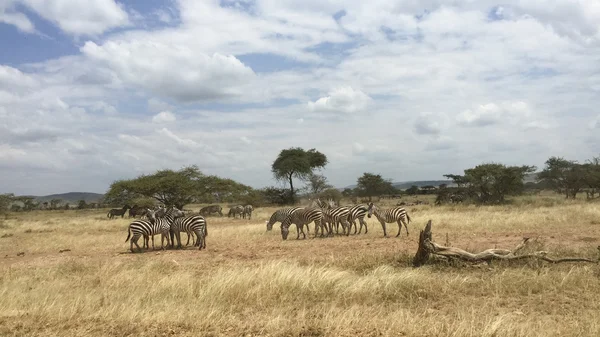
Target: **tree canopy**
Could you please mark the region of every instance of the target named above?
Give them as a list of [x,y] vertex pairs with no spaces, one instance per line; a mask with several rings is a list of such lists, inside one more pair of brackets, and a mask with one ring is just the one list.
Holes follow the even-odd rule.
[[121,180],[113,182],[105,196],[105,201],[113,205],[124,205],[142,197],[152,198],[168,206],[175,206],[181,209],[184,205],[194,202],[228,201],[238,198],[252,191],[251,187],[236,182],[230,179],[225,179],[215,176],[207,176],[202,173],[197,166],[189,166],[177,171],[167,169],[158,171],[153,174],[140,176],[130,180]]
[[276,180],[289,182],[291,197],[294,198],[295,194],[293,183],[294,178],[305,181],[310,179],[313,174],[315,169],[320,169],[325,167],[328,162],[326,155],[313,148],[307,151],[301,148],[297,147],[282,150],[272,165],[272,172]]
[[393,194],[397,191],[392,185],[391,180],[382,178],[382,176],[378,174],[368,173],[364,173],[357,181],[357,191],[359,196],[364,196],[369,197],[369,201],[374,196],[385,194]]
[[533,166],[508,166],[497,163],[485,163],[469,169],[464,170],[464,175],[444,175],[452,179],[458,185],[465,188],[468,195],[476,198],[479,203],[496,203],[505,201],[505,196],[516,194],[522,192],[524,185],[523,181],[526,174],[533,172],[537,169]]

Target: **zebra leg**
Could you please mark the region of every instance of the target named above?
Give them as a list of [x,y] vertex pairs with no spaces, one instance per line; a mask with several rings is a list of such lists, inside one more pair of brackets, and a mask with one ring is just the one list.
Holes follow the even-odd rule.
[[[354,233],[352,234],[356,234],[357,232],[357,228],[356,219],[353,219],[352,221],[354,228]],[[363,227],[362,220],[361,222],[359,218],[360,227],[358,231],[358,234],[361,234],[362,228]]]
[[299,238],[301,227],[303,227],[303,225],[296,224],[297,234],[297,239],[296,237],[297,241]]
[[197,237],[198,246],[200,251],[203,247],[204,249],[204,237],[203,232],[202,234],[200,230],[197,230],[195,233]]
[[387,234],[386,227],[386,223],[382,221],[380,221],[384,232],[384,237],[388,237]]
[[155,250],[154,235],[154,234],[151,235],[152,241],[152,246],[153,248],[151,249]]
[[398,232],[396,236],[396,237],[400,236],[402,227],[403,226],[402,221],[400,218],[397,222],[399,227]]
[[366,221],[365,221],[363,217],[361,220],[360,218],[361,225],[361,229],[364,222],[365,231],[365,235],[366,234],[368,233],[368,229]]
[[349,222],[345,219],[344,218],[342,225],[345,230],[345,231],[346,236],[349,236],[351,228],[352,227]]
[[409,236],[408,227],[407,228],[407,223],[403,221],[407,234],[407,236]]
[[132,253],[134,252],[133,247],[133,243],[138,248],[138,252],[141,252],[142,249],[139,246],[137,242],[140,236],[137,234],[136,234],[131,238],[130,245],[130,249]]

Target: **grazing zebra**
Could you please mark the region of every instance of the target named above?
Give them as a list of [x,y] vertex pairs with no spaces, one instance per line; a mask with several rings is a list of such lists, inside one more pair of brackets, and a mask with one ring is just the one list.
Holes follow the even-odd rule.
[[234,216],[234,220],[238,214],[240,214],[239,215],[241,219],[244,211],[244,207],[240,205],[238,205],[230,208],[228,215],[228,217]]
[[178,248],[182,248],[181,241],[180,233],[185,231],[188,235],[188,245],[190,234],[193,236],[195,234],[197,238],[195,245],[198,245],[200,250],[203,248],[206,248],[206,244],[205,239],[208,235],[207,228],[207,224],[204,216],[200,215],[188,215],[188,216],[177,218],[172,222],[170,229],[171,243],[171,247],[174,247],[174,236],[177,240],[177,244]]
[[204,207],[199,210],[199,214],[205,216],[210,215],[213,213],[217,213],[221,216],[223,216],[222,209],[223,208],[219,205],[210,205],[205,207]]
[[357,230],[356,220],[359,219],[360,227],[358,231],[359,235],[361,232],[364,225],[366,235],[368,231],[367,224],[364,218],[368,211],[368,206],[363,204],[359,204],[351,207],[348,217],[348,221],[351,222],[354,227],[354,231],[353,234],[356,234]]
[[[284,220],[291,214],[298,210],[303,209],[303,207],[286,207],[288,208],[283,208],[278,210],[273,213],[266,225],[267,227],[267,231],[271,231],[273,226],[276,222],[281,222],[282,224]],[[307,232],[308,230],[308,225],[307,227]],[[299,231],[298,233],[298,238],[299,236]]]
[[395,236],[397,237],[400,235],[403,222],[406,229],[407,235],[409,235],[407,225],[411,219],[406,210],[402,207],[397,206],[390,209],[384,210],[380,210],[372,203],[368,203],[368,217],[371,218],[371,215],[374,214],[382,225],[384,233],[384,237],[387,237],[386,227],[386,223],[390,223],[397,222],[399,226],[398,234]]
[[111,209],[107,214],[107,218],[108,216],[111,220],[112,219],[116,216],[121,216],[122,219],[127,210],[132,208],[128,205],[126,205],[122,207],[124,208],[118,209]]
[[286,240],[289,232],[289,227],[292,223],[297,225],[298,233],[297,239],[299,239],[300,231],[303,235],[303,238],[307,238],[303,230],[304,225],[308,226],[311,222],[315,222],[315,237],[317,236],[318,228],[322,229],[321,230],[321,236],[324,236],[323,213],[322,209],[316,208],[303,208],[292,213],[285,218],[281,225],[281,232],[283,240]]
[[343,206],[337,207],[326,210],[323,212],[324,218],[324,222],[329,224],[329,235],[333,235],[333,226],[336,226],[336,232],[339,232],[338,225],[340,223],[342,224],[343,232],[348,236],[350,233],[350,229],[351,227],[348,221],[348,217],[350,212],[350,208]]
[[141,250],[137,242],[140,236],[148,237],[152,237],[152,246],[154,250],[154,235],[161,234],[161,249],[164,249],[164,240],[166,236],[168,246],[170,245],[169,230],[174,219],[183,216],[183,212],[174,207],[172,207],[165,211],[164,211],[162,216],[155,214],[154,220],[137,220],[130,223],[128,230],[128,235],[125,243],[131,238],[130,245],[130,250],[134,252],[133,247],[134,243],[140,252]]
[[247,215],[249,220],[250,218],[251,220],[251,216],[254,209],[252,205],[247,205],[245,206],[244,207],[243,214],[242,214],[244,219],[245,219]]

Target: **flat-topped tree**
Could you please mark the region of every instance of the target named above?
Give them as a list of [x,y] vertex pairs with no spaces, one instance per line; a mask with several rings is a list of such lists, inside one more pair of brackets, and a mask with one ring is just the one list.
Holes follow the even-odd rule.
[[328,162],[326,155],[313,148],[307,151],[301,148],[297,147],[282,150],[272,165],[272,172],[276,180],[289,182],[290,186],[291,198],[295,199],[295,192],[293,184],[293,178],[305,181],[309,179],[314,174],[314,170],[324,168]]

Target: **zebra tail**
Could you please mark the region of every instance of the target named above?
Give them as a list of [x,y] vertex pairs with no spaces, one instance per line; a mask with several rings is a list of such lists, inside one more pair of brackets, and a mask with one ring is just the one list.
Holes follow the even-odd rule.
[[126,242],[130,239],[131,233],[130,227],[128,227],[128,235],[125,241]]

